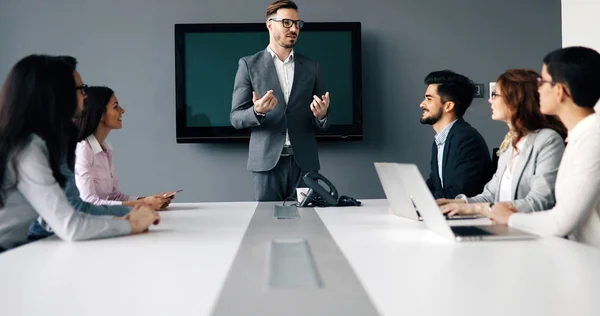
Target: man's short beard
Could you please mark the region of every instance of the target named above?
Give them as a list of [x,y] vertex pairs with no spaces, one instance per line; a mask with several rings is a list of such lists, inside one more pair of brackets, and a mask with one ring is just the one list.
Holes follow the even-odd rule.
[[433,125],[439,121],[440,120],[442,116],[442,112],[440,112],[436,115],[427,117],[423,117],[420,119],[420,123],[426,125]]
[[284,41],[285,37],[286,38],[285,34],[284,36],[276,36],[276,38],[275,38],[280,45],[285,48],[288,49],[294,48],[297,41],[297,40],[295,41],[291,44],[286,44]]

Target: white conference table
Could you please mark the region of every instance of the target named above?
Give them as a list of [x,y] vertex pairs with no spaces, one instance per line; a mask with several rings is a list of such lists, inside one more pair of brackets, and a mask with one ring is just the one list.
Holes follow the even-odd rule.
[[[380,315],[600,315],[600,250],[559,238],[543,238],[532,241],[505,241],[456,243],[427,230],[423,224],[394,216],[388,211],[387,200],[363,200],[363,207],[325,208],[317,209],[318,214],[342,252]],[[235,203],[173,203],[170,211],[162,212],[162,223],[146,234],[113,239],[68,243],[52,237],[0,254],[0,315],[210,315],[256,206],[256,202]]]

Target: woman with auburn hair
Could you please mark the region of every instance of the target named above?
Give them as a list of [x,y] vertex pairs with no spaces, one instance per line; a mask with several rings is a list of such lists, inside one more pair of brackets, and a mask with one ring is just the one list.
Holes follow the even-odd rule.
[[493,177],[486,185],[482,194],[470,197],[460,194],[454,199],[437,199],[441,211],[451,216],[458,214],[476,214],[489,216],[492,204],[500,202],[509,202],[520,212],[526,213],[551,209],[555,203],[554,186],[558,169],[565,146],[566,128],[556,117],[543,115],[540,110],[539,95],[537,87],[537,79],[539,75],[536,71],[525,69],[509,69],[497,78],[495,90],[491,94],[490,101],[493,120],[505,122],[509,130],[497,153],[499,156],[498,167]]

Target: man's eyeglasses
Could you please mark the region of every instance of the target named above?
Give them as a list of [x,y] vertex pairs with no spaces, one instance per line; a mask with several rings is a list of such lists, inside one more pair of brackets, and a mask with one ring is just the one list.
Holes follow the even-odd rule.
[[491,99],[493,100],[497,98],[495,97],[501,97],[502,95],[497,93],[494,91],[493,90],[491,94]]
[[294,23],[298,29],[302,29],[304,22],[305,21],[299,20],[295,20],[289,19],[283,18],[285,19],[277,18],[269,18],[269,21],[281,22],[284,28],[291,28]]
[[[545,80],[541,77],[538,77],[537,80],[537,85],[538,89],[546,83],[548,83],[553,87],[560,83],[552,81]],[[570,96],[570,93],[568,87],[564,84],[560,84],[564,87],[564,91],[565,95]]]
[[87,93],[88,85],[84,84],[80,85],[82,86],[76,86],[75,90],[78,91],[76,90],[81,90],[82,95],[87,95]]
[[535,80],[537,80],[537,87],[540,88],[543,84],[548,83],[550,83],[552,87],[553,86],[554,86],[558,83],[551,81],[545,80],[541,77],[539,77]]

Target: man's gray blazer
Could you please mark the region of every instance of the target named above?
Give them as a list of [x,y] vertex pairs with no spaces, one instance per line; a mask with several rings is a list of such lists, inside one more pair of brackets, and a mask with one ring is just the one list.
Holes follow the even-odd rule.
[[[559,165],[565,148],[564,141],[558,133],[550,129],[542,129],[532,133],[527,137],[525,145],[514,167],[512,175],[512,188],[511,195],[513,199],[513,203],[519,212],[531,212],[551,209],[555,203],[554,188]],[[467,199],[469,203],[499,202],[501,180],[510,158],[511,150],[507,150],[499,156],[498,167],[493,177],[486,185],[482,193],[474,197]]]
[[[313,114],[310,107],[314,95],[321,96],[325,93],[319,77],[318,63],[294,52],[294,75],[293,84],[287,105],[278,78],[273,60],[267,49],[254,55],[241,58],[235,80],[232,99],[232,109],[230,115],[230,121],[234,128],[238,129],[251,128],[247,169],[258,172],[273,170],[279,159],[285,142],[286,128],[289,133],[290,140],[294,153],[295,160],[303,171],[316,171],[320,169],[315,133],[320,128],[324,129],[328,127],[328,120],[321,124]],[[264,118],[259,120],[253,111],[252,92],[256,91],[260,98],[269,90],[273,90],[278,103],[272,111],[268,112]]]

